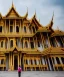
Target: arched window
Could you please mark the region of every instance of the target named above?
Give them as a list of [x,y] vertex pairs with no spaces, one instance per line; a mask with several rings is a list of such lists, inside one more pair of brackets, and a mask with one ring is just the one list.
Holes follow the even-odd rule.
[[33,62],[31,59],[31,64],[32,66]]
[[35,65],[37,65],[36,60],[35,58],[34,63],[35,61]]
[[35,29],[36,28],[32,27],[33,31],[33,33],[35,33]]
[[25,45],[25,47],[28,48],[28,44],[26,40]]
[[13,47],[13,40],[11,40],[10,43],[10,47]]
[[38,40],[38,47],[40,47],[40,42]]
[[13,26],[10,26],[10,32],[13,32]]
[[29,30],[31,34],[32,32],[31,27],[29,27]]
[[19,26],[16,26],[16,32],[19,32]]
[[26,58],[26,64],[28,64],[28,60]]
[[24,31],[26,34],[26,27],[24,25]]
[[2,59],[1,62],[2,65],[4,63],[4,59]]
[[30,42],[31,46],[31,48],[34,48],[34,42]]
[[2,26],[0,26],[0,32],[2,32]]
[[3,47],[3,41],[1,41],[1,47]]

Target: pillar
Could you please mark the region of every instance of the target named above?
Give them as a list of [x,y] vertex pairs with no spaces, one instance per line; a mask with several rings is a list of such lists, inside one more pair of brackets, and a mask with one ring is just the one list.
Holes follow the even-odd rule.
[[[54,64],[56,65],[57,64],[56,57],[54,57]],[[58,67],[56,67],[57,69],[58,71]],[[54,68],[56,71],[55,67]]]
[[14,69],[14,53],[13,55],[13,71]]
[[47,46],[51,47],[50,40],[47,32],[48,41],[49,45]]
[[63,64],[60,56],[59,59],[59,60],[61,64]]
[[12,69],[12,52],[11,54],[11,71]]
[[9,20],[9,34],[10,32],[10,18]]
[[21,33],[21,20],[19,20],[20,22],[19,32]]
[[62,37],[60,36],[61,41],[63,45],[64,48],[64,43]]
[[48,57],[48,62],[50,71],[52,71],[51,65]]
[[15,28],[14,19],[13,22],[13,32],[15,32]]
[[10,44],[9,46],[10,42],[9,44],[9,37],[8,40],[7,49],[10,48]]
[[20,54],[20,67],[21,65],[21,52]]
[[54,63],[57,64],[56,57],[54,57]]
[[5,34],[7,32],[6,27],[6,19],[5,22]]
[[16,31],[16,18],[15,20],[15,33]]
[[56,37],[54,37],[55,39],[56,45],[58,48],[58,44],[56,38]]
[[[54,62],[53,63],[54,58],[55,57],[51,57],[52,62],[53,66],[53,70],[55,71]],[[52,59],[53,58],[53,61]]]
[[10,69],[10,52],[9,54],[9,71]]
[[18,55],[18,67],[19,65],[19,53]]

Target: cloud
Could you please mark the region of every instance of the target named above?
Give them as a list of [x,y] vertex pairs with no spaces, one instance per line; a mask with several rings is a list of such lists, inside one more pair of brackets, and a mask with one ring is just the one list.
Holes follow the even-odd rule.
[[[62,31],[64,28],[64,0],[13,0],[15,6],[17,11],[18,11],[21,16],[25,15],[25,14],[27,10],[27,6],[28,8],[28,14],[29,12],[28,18],[31,18],[34,14],[36,9],[37,19],[39,20],[40,18],[40,23],[45,26],[46,25],[50,22],[51,18],[52,18],[53,12],[54,10],[54,24],[53,28],[55,29],[56,28],[57,30],[57,25]],[[12,4],[12,0],[0,0],[0,12],[4,15],[7,13]]]

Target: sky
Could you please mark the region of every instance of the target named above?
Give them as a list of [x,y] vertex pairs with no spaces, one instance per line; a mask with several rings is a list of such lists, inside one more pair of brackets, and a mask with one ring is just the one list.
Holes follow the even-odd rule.
[[53,29],[56,30],[54,29],[59,29],[64,31],[64,0],[4,0],[0,0],[0,13],[4,16],[5,16],[11,7],[12,5],[12,1],[13,1],[15,7],[17,12],[22,16],[24,16],[26,14],[27,10],[28,7],[28,18],[31,19],[35,13],[36,10],[36,12],[37,20],[41,22],[39,23],[43,25],[41,26],[45,26],[51,21],[53,14],[54,11],[54,22]]

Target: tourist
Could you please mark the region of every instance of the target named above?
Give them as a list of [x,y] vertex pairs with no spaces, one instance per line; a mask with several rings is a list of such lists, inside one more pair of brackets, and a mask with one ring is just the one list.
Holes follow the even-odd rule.
[[18,71],[18,77],[21,77],[21,73],[22,69],[19,64]]

